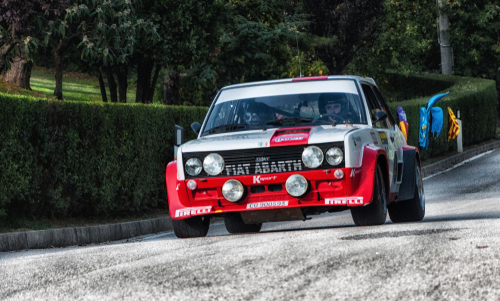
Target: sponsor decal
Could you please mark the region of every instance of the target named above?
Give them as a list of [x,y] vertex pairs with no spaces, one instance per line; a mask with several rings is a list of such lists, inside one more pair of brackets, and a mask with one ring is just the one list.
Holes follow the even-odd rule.
[[370,134],[372,138],[374,144],[376,145],[378,144],[378,140],[376,136],[375,132],[370,132]]
[[357,136],[350,136],[352,137],[352,141],[353,141],[355,147],[359,144],[357,143],[361,143],[361,137]]
[[267,202],[255,203],[247,204],[247,209],[263,208],[268,207],[284,207],[288,206],[288,201],[277,201],[273,202]]
[[362,205],[363,203],[363,197],[349,197],[351,198],[347,198],[347,203],[350,205]]
[[256,184],[260,184],[262,180],[263,181],[276,180],[277,178],[277,176],[271,176],[265,177],[258,175],[260,176],[253,176],[253,183]]
[[350,177],[355,177],[355,170],[353,169],[351,169],[351,172]]
[[327,198],[329,199],[325,199],[325,204],[328,205],[346,205],[347,203],[347,202],[346,198]]
[[255,162],[268,162],[270,158],[271,157],[257,157],[255,160]]
[[325,199],[325,205],[362,205],[363,203],[363,197],[350,197],[344,198],[346,197],[342,198],[331,198]]
[[195,207],[180,209],[176,210],[175,215],[175,217],[179,217],[197,215],[201,214],[210,213],[212,207],[210,206],[206,206],[208,207]]
[[268,142],[259,142],[258,145],[260,147],[267,147],[268,146]]
[[261,157],[256,159],[255,165],[247,164],[240,164],[226,165],[225,169],[227,176],[250,175],[250,171],[253,171],[252,174],[263,174],[285,172],[298,171],[302,171],[302,164],[301,160],[274,161],[269,162],[270,157]]
[[293,137],[277,138],[276,137],[275,142],[280,143],[278,142],[293,141],[297,141],[302,140],[305,138],[302,136],[296,136],[298,137]]
[[179,190],[180,186],[180,183],[178,183],[176,189],[177,190]]
[[385,132],[379,132],[379,135],[381,139],[382,144],[388,144],[387,136],[386,136]]

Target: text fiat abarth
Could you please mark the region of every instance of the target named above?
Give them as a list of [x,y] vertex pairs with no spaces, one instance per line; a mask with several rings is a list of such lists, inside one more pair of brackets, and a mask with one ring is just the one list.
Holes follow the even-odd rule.
[[355,224],[360,226],[384,224],[388,211],[391,220],[396,223],[422,220],[425,213],[425,202],[418,149],[408,145],[372,79],[349,76],[325,76],[260,82],[228,86],[219,91],[202,125],[195,123],[190,127],[198,134],[198,139],[177,146],[176,160],[168,164],[166,174],[169,208],[175,233],[178,238],[199,237],[207,235],[211,217],[218,216],[224,217],[226,229],[231,233],[259,232],[263,222],[306,220],[308,216],[350,209]]

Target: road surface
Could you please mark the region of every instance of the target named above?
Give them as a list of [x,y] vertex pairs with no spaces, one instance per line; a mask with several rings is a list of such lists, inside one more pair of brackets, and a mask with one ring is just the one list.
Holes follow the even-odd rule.
[[154,299],[173,300],[444,300],[500,300],[500,149],[457,168],[425,180],[424,184],[427,206],[426,218],[420,223],[392,224],[388,218],[386,225],[370,227],[355,227],[349,212],[321,215],[305,222],[288,222],[265,224],[260,234],[229,235],[221,222],[213,224],[206,238],[180,240],[171,233],[143,237],[129,241],[69,248],[0,253],[0,300],[150,300]]

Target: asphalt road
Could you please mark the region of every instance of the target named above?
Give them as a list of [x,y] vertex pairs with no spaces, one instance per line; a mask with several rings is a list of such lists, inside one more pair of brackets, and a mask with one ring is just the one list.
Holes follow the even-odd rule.
[[0,253],[0,300],[149,300],[153,299],[176,300],[426,300],[500,300],[500,149],[462,166],[424,181],[427,206],[426,216],[423,222],[394,225],[388,220],[385,225],[372,227],[354,227],[349,212],[322,215],[305,222],[276,223],[265,225],[261,234],[243,235],[228,235],[222,223],[213,224],[207,238],[179,240],[171,233],[145,237],[131,241],[62,249],[36,250],[11,253]]

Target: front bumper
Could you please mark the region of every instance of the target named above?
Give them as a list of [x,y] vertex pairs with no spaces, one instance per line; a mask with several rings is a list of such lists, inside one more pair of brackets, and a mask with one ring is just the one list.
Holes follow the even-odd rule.
[[[347,207],[367,206],[371,201],[371,196],[364,195],[363,183],[361,183],[361,169],[351,168],[340,168],[344,173],[344,177],[340,179],[335,178],[334,173],[337,169],[318,170],[259,175],[227,177],[197,179],[178,181],[177,189],[188,199],[190,206],[177,207],[170,211],[173,219],[181,219],[201,215],[273,209],[279,209],[323,206],[328,207],[342,206]],[[293,174],[301,174],[308,180],[309,186],[308,192],[302,197],[298,198],[293,197],[288,194],[285,187],[286,180]],[[246,193],[242,199],[236,203],[228,202],[222,194],[222,187],[228,179],[237,179],[246,187]],[[187,188],[187,181],[195,181],[198,186],[193,190]]]

